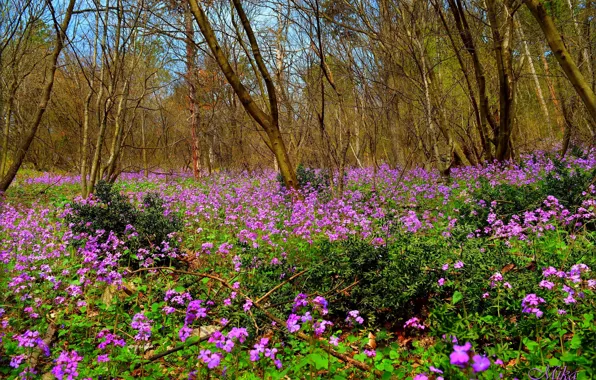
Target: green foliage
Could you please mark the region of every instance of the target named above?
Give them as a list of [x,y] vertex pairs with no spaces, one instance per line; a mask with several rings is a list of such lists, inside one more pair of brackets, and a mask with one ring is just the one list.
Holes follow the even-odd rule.
[[[458,224],[467,226],[466,231],[480,229],[487,225],[487,216],[491,209],[497,216],[507,222],[511,216],[523,214],[524,211],[531,211],[543,207],[544,200],[550,196],[556,197],[560,204],[573,213],[580,207],[585,197],[585,193],[594,182],[596,178],[596,169],[586,170],[577,167],[573,167],[557,158],[551,157],[553,170],[549,171],[544,179],[531,184],[521,186],[516,184],[502,183],[496,184],[485,178],[478,179],[480,186],[471,192],[472,202],[461,205],[461,216]],[[523,163],[520,163],[520,168],[523,168]],[[484,207],[484,205],[492,205],[491,207]]]
[[[311,169],[306,167],[301,163],[297,166],[296,173],[299,187],[305,189],[307,188],[317,192],[318,193],[323,193],[329,191],[330,181],[330,177],[328,171],[324,170],[319,170]],[[280,174],[277,175],[277,180],[281,187],[285,188],[282,175]]]
[[178,244],[174,237],[176,232],[181,230],[182,224],[179,218],[172,214],[166,215],[163,201],[157,193],[148,192],[144,195],[141,205],[137,208],[129,199],[123,195],[111,184],[101,180],[96,186],[96,190],[91,200],[71,203],[71,212],[66,216],[66,221],[73,224],[72,232],[94,235],[99,231],[106,231],[100,238],[100,242],[105,242],[109,236],[109,232],[113,232],[118,238],[127,242],[129,249],[122,259],[136,263],[136,255],[130,255],[131,251],[135,252],[141,249],[151,252],[165,243],[172,248]]

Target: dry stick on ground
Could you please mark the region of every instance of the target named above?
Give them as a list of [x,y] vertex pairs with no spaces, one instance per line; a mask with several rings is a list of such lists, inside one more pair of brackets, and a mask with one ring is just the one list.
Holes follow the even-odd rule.
[[309,271],[306,269],[289,278],[285,281],[279,284],[273,288],[255,302],[259,303],[266,299],[273,293],[284,285],[298,277]]
[[[55,322],[51,322],[48,327],[43,341],[46,347],[50,348],[50,345],[54,339],[57,329]],[[29,367],[35,369],[39,361],[39,357],[42,351],[42,348],[37,347],[32,354],[29,363]]]
[[205,336],[201,337],[196,341],[188,343],[181,344],[171,349],[170,349],[158,354],[156,354],[147,359],[146,363],[149,363],[157,360],[170,354],[181,350],[185,348],[193,346],[198,344],[209,339],[216,331],[218,332],[222,330],[217,330]]
[[[271,313],[257,301],[253,301],[245,294],[243,292],[233,288],[227,281],[214,275],[199,273],[195,273],[183,270],[179,270],[169,267],[156,267],[154,268],[143,268],[127,273],[130,274],[135,274],[141,272],[153,270],[167,270],[175,273],[186,274],[199,277],[212,279],[219,282],[224,286],[239,293],[243,297],[253,302],[253,306],[262,312],[271,320],[275,322],[280,326],[284,326],[285,322]],[[375,369],[363,362],[356,360],[349,356],[338,352],[327,346],[322,346],[321,348],[338,359],[363,371],[368,372],[380,377],[383,373]],[[307,342],[313,340],[309,336],[301,332],[294,333],[299,338]]]

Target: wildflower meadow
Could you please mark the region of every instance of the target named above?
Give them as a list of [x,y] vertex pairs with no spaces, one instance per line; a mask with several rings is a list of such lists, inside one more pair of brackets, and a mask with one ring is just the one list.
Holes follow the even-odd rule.
[[[273,171],[216,174],[198,181],[186,175],[163,176],[134,173],[121,176],[114,184],[101,183],[86,200],[77,195],[79,178],[64,175],[21,173],[0,206],[0,377],[14,379],[135,379],[464,379],[593,378],[596,371],[596,327],[594,319],[596,295],[596,152],[582,152],[559,159],[556,154],[537,153],[501,163],[454,168],[448,181],[433,170],[389,168],[349,169],[340,174],[302,168],[298,173],[301,191],[288,190]],[[328,185],[340,175],[345,176],[345,191],[339,196]]]

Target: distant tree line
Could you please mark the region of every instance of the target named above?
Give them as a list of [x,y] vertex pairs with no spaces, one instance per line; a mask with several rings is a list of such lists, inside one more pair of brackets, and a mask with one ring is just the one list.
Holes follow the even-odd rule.
[[[186,170],[198,178],[220,170],[257,170],[270,167],[279,171],[288,187],[298,187],[295,169],[298,163],[342,173],[347,166],[390,166],[436,168],[447,177],[452,167],[514,158],[522,151],[555,147],[564,156],[574,142],[592,145],[596,140],[596,3],[591,0],[194,0],[4,0],[0,5],[0,191],[6,191],[21,168],[80,173],[82,194],[86,196],[101,178],[112,182],[123,172],[159,173]],[[342,193],[344,176],[338,176],[332,188]]]

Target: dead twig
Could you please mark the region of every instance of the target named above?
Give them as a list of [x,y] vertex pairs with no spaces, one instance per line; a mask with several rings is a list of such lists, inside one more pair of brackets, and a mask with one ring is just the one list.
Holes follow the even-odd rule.
[[[243,297],[248,300],[251,300],[254,307],[258,309],[271,320],[277,323],[278,326],[285,326],[285,322],[271,313],[257,301],[253,301],[248,296],[238,289],[234,289],[232,285],[225,280],[217,276],[208,274],[191,272],[168,267],[157,267],[155,268],[142,268],[128,273],[131,274],[153,270],[168,270],[172,272],[186,274],[204,278],[212,279],[219,282],[224,286],[239,293]],[[338,352],[334,350],[328,345],[323,345],[322,349],[338,359],[363,371],[371,373],[378,377],[382,376],[382,372],[375,369],[363,362],[356,360],[349,356]],[[309,342],[313,339],[300,331],[294,334],[302,340]]]

